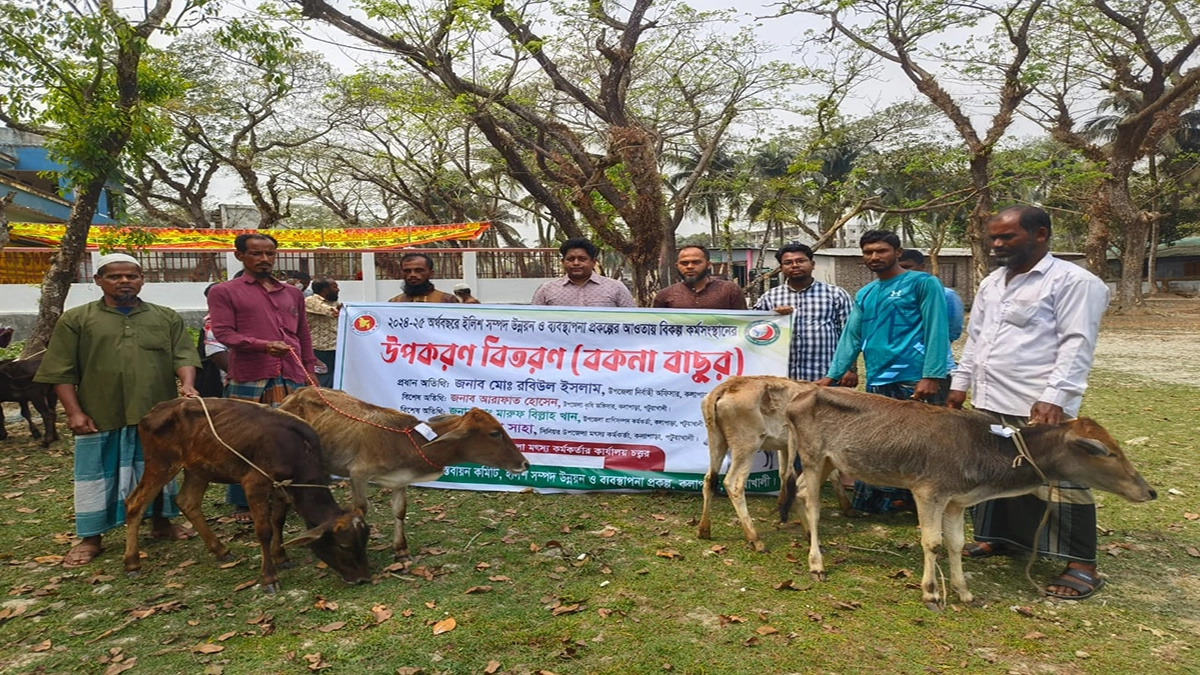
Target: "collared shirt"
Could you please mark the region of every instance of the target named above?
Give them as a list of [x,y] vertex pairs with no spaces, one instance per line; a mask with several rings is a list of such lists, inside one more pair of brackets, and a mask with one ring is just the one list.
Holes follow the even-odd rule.
[[458,298],[452,294],[433,289],[428,294],[420,296],[410,296],[406,293],[402,293],[389,299],[390,302],[448,303],[459,303]]
[[575,284],[566,276],[543,283],[535,292],[531,301],[531,305],[569,306],[586,307],[636,307],[633,298],[627,287],[619,281],[593,273],[586,283],[582,285]]
[[1040,401],[1060,406],[1068,417],[1077,416],[1093,360],[1101,318],[1109,303],[1109,290],[1102,280],[1081,267],[1047,254],[1029,271],[1006,282],[1007,268],[1001,266],[981,283],[972,308],[967,340],[959,366],[953,373],[951,388],[958,391],[972,390],[972,402],[975,407],[1013,416],[1029,416],[1033,404]]
[[336,349],[338,319],[337,318],[339,303],[327,301],[321,296],[315,294],[305,298],[305,307],[307,311],[313,349],[321,351],[332,351]]
[[945,290],[938,279],[924,272],[907,271],[887,280],[876,279],[859,290],[855,297],[855,303],[827,374],[831,379],[838,379],[851,367],[861,351],[867,373],[866,385],[874,386],[917,381],[924,378],[942,379],[946,377],[949,342]]
[[[316,365],[302,293],[288,284],[277,282],[268,290],[252,276],[247,274],[212,287],[207,298],[214,336],[229,349],[229,379],[236,382],[245,382],[281,376],[295,382],[306,382],[305,369],[312,371]],[[272,341],[284,341],[301,357],[303,370],[291,353],[275,357],[265,352],[265,345]]]
[[789,378],[810,381],[822,378],[833,357],[851,310],[852,303],[849,294],[842,288],[813,280],[809,287],[799,292],[792,289],[786,283],[768,290],[755,305],[755,310],[769,310],[783,306],[793,306],[791,315],[792,332],[789,361]]
[[747,306],[745,295],[737,284],[731,281],[709,277],[703,288],[698,292],[681,282],[669,286],[659,291],[653,299],[652,306],[657,308],[746,310]]
[[136,424],[155,404],[178,397],[176,370],[182,367],[199,365],[198,353],[181,317],[172,309],[141,301],[126,315],[108,305],[102,299],[68,310],[59,318],[35,379],[39,382],[77,385],[77,395],[81,408],[93,421],[99,431],[109,431]]

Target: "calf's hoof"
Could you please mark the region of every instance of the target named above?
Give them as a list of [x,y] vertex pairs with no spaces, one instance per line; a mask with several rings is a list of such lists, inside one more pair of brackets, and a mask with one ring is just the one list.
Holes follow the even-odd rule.
[[826,575],[825,571],[821,570],[813,570],[809,572],[811,577],[814,581],[822,582],[826,580]]
[[225,563],[232,562],[234,558],[228,550],[223,553],[219,554],[214,554],[216,559],[218,563]]
[[751,543],[754,549],[758,553],[767,553],[768,550],[765,544],[760,541],[753,541]]
[[940,601],[935,599],[936,600],[925,600],[924,604],[927,608],[929,610],[933,612],[941,612],[944,608]]
[[285,558],[276,561],[276,566],[283,569],[289,569],[293,567],[294,563],[290,560]]
[[262,591],[266,594],[270,595],[274,595],[278,590],[278,583],[262,583],[261,586]]
[[141,573],[140,569],[126,569],[126,577],[132,579],[140,577]]
[[402,551],[395,551],[393,557],[395,562],[405,562],[410,560],[410,556],[409,551],[406,549]]

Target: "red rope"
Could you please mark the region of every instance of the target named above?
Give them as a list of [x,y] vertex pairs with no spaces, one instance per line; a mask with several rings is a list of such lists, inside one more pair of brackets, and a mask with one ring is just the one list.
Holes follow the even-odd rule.
[[321,388],[311,373],[306,369],[297,353],[289,347],[289,353],[305,374],[307,384],[316,391],[318,396],[328,407],[344,417],[390,432],[405,434],[418,454],[425,462],[438,471],[443,471],[445,467],[432,462],[423,451],[420,445],[412,435],[413,428],[398,429],[373,422],[351,414],[340,409],[329,400],[323,393]]

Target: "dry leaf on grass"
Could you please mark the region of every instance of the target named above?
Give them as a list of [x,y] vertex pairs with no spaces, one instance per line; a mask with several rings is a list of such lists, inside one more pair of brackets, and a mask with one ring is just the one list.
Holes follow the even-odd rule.
[[484,675],[494,675],[501,668],[501,663],[491,659],[483,670]]
[[224,650],[224,646],[208,643],[203,643],[195,646],[190,650],[194,653],[205,654],[211,654],[218,653]]
[[310,654],[306,654],[302,657],[308,662],[307,668],[312,671],[316,671],[331,667],[331,664],[323,660],[322,655],[320,652]]
[[219,569],[230,569],[239,565],[240,565],[243,559],[237,559],[237,560],[219,565]]
[[767,625],[757,627],[755,630],[756,633],[764,636],[778,633],[779,632],[775,627]]
[[723,626],[732,623],[743,623],[747,620],[745,618],[735,615],[719,615],[720,626]]
[[1185,512],[1183,517],[1187,520],[1192,521],[1200,520],[1200,513]]
[[792,579],[787,579],[777,584],[774,584],[773,587],[776,590],[785,591],[789,590],[793,591],[802,590],[797,587]]
[[317,628],[318,632],[327,633],[339,630],[343,628],[346,624],[346,621],[336,621]]
[[511,582],[512,579],[504,575],[494,575],[488,577],[488,580],[494,582],[498,583],[507,582]]
[[64,555],[46,555],[44,556],[38,556],[34,558],[34,561],[41,564],[56,564],[61,563],[64,558]]
[[578,612],[583,606],[579,603],[571,603],[569,604],[558,604],[551,609],[552,616],[560,616],[560,615]]
[[44,652],[50,650],[52,647],[52,643],[50,639],[47,639],[42,642],[31,646],[29,651],[36,652]]
[[758,646],[761,641],[757,636],[752,636],[743,641],[743,646],[751,647]]
[[425,671],[421,668],[417,667],[401,667],[396,669],[396,675],[424,675]]
[[1027,640],[1035,640],[1045,638],[1046,634],[1037,631],[1033,631],[1024,635],[1023,638]]
[[237,635],[237,631],[231,631],[219,635],[216,639],[217,642],[223,642],[227,640],[236,635]]
[[455,629],[457,625],[456,620],[452,617],[449,617],[434,624],[432,631],[434,636],[449,632]]
[[1200,558],[1200,549],[1194,546],[1187,546],[1186,551],[1191,557]]
[[480,562],[475,565],[475,569],[479,571],[485,570],[490,568],[492,564],[485,562]]
[[832,605],[834,609],[839,609],[851,611],[861,608],[862,604],[858,601],[834,601]]
[[223,675],[224,670],[224,666],[219,664],[213,664],[209,663],[205,668],[202,675]]
[[251,579],[235,586],[234,591],[239,592],[245,590],[254,586],[258,583],[257,579]]
[[911,569],[903,568],[890,575],[889,574],[889,578],[898,579],[903,579],[912,577],[913,573]]
[[682,558],[683,556],[677,551],[673,549],[661,549],[656,551],[656,556],[665,558],[670,559]]
[[467,589],[463,594],[480,594],[490,592],[492,589],[492,587],[487,585],[480,585],[478,586],[473,586]]
[[103,675],[117,675],[134,667],[137,661],[137,657],[131,657],[131,658],[116,662],[110,663],[107,668],[103,671]]
[[328,601],[320,595],[314,604],[314,608],[323,610],[336,611],[339,606],[337,602],[333,601]]
[[372,607],[371,611],[377,625],[389,620],[393,615],[393,611],[382,604],[377,604]]
[[260,613],[255,617],[246,621],[247,625],[256,625],[260,624],[264,622],[270,622],[271,617],[264,613]]

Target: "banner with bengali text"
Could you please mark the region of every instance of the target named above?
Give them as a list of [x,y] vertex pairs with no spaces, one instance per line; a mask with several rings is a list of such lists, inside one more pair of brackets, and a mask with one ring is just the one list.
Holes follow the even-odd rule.
[[[474,240],[491,226],[488,222],[382,228],[326,229],[273,229],[264,231],[276,239],[281,250],[345,250],[406,248],[447,240]],[[232,248],[235,237],[250,230],[166,228],[136,228],[138,232],[152,234],[153,242],[139,247],[148,250],[167,249],[205,251],[226,251]],[[64,224],[10,223],[12,239],[58,247],[65,233]],[[87,248],[92,251],[102,247],[122,248],[131,227],[93,225],[89,231]]]
[[[450,466],[433,486],[473,489],[560,491],[567,490],[667,490],[699,491],[710,460],[700,401],[713,387],[733,375],[786,374],[791,329],[788,317],[764,312],[696,312],[680,310],[438,305],[415,303],[348,303],[341,313],[334,386],[366,401],[400,410],[423,420],[442,414],[462,414],[474,406],[488,411],[502,423],[531,464],[531,470],[518,476],[500,469],[471,465]],[[779,489],[773,454],[760,453],[747,485],[749,492],[773,492]]]

